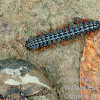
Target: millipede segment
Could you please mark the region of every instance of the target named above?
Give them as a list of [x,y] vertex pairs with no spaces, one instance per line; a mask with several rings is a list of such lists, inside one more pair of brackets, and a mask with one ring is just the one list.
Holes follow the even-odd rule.
[[51,45],[53,44],[51,43],[56,44],[58,42],[70,40],[72,38],[76,38],[76,35],[81,36],[81,33],[86,34],[88,32],[89,34],[92,30],[93,31],[100,29],[100,22],[96,21],[86,21],[85,23],[75,24],[74,28],[73,26],[65,26],[64,30],[62,27],[59,31],[58,29],[54,31],[48,32],[46,34],[42,33],[41,35],[35,36],[34,37],[30,36],[30,39],[27,40],[25,45],[26,49],[31,50],[33,50],[45,47],[48,45],[50,46]]

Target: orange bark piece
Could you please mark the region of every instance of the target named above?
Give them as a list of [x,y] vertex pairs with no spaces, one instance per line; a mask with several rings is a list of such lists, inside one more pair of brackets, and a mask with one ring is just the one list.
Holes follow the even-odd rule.
[[[80,84],[81,90],[82,100],[100,100],[100,31],[95,31],[97,32],[91,32],[91,34],[87,34],[86,37],[85,43],[86,43],[83,51],[83,55],[81,59],[80,77]],[[88,80],[83,80],[87,78],[88,78]],[[83,88],[85,89],[82,89]]]

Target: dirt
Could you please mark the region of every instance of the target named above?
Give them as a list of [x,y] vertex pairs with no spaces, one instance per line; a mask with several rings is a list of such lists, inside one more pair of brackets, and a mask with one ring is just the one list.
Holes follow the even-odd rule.
[[[75,17],[87,18],[96,20],[100,21],[100,15],[99,17],[100,11],[100,1],[98,0],[91,0],[91,2],[88,0],[82,1],[84,0],[32,0],[10,0],[12,1],[2,0],[4,1],[0,1],[0,24],[1,22],[0,31],[0,60],[12,58],[19,59],[17,58],[22,59],[27,61],[34,65],[39,69],[43,68],[43,67],[47,68],[52,71],[48,74],[47,75],[51,77],[52,75],[57,77],[57,75],[60,76],[59,79],[53,78],[47,79],[51,81],[49,82],[54,85],[54,89],[58,91],[60,95],[60,99],[62,100],[66,98],[66,100],[75,100],[75,98],[73,98],[74,94],[80,95],[80,91],[78,90],[72,90],[65,87],[71,87],[74,85],[78,87],[80,80],[79,82],[80,75],[79,77],[80,69],[80,61],[82,54],[84,46],[84,42],[85,38],[86,37],[82,36],[82,40],[79,39],[75,42],[68,44],[70,45],[63,46],[59,44],[57,44],[57,48],[55,45],[52,50],[51,48],[45,49],[45,51],[44,52],[38,51],[31,52],[27,50],[26,51],[25,44],[26,40],[32,35],[32,36],[36,35],[42,31],[49,31],[47,30],[52,29],[56,30],[57,25],[58,26],[62,27],[63,24],[72,23],[72,18]],[[5,24],[9,26],[7,29],[3,23],[7,23]],[[62,83],[62,86],[58,85],[59,81]],[[55,68],[57,67],[58,71],[60,71],[59,74],[57,72]],[[49,79],[55,80],[55,85],[53,82]],[[3,35],[1,31],[1,30],[3,30]],[[71,99],[70,95],[71,96],[73,97]],[[67,96],[67,97],[64,96],[68,95]]]

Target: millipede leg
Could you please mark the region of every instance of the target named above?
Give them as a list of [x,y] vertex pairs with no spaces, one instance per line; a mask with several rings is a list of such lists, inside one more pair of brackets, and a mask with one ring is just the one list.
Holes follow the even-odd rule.
[[75,38],[74,41],[75,42],[79,39]]
[[53,43],[51,43],[50,48],[51,49],[53,49]]
[[45,46],[44,49],[45,50],[49,47],[47,46]]
[[63,46],[66,46],[66,41],[63,41]]
[[70,40],[67,40],[67,45],[68,45],[72,42]]
[[40,49],[43,53],[44,49],[42,46]]
[[61,27],[59,26],[57,26],[56,29],[57,30],[60,32]]

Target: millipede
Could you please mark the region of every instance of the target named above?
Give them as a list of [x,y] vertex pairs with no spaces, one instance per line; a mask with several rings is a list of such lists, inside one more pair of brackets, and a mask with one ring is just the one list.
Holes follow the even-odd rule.
[[74,23],[74,27],[73,25],[68,25],[70,24],[63,26],[63,28],[56,29],[55,31],[45,32],[46,33],[41,32],[41,34],[36,36],[30,36],[30,39],[27,40],[25,45],[26,49],[31,50],[29,51],[34,50],[40,49],[45,47],[50,46],[53,44],[56,44],[57,42],[61,43],[63,41],[64,44],[66,40],[67,41],[70,41],[68,40],[74,39],[77,37],[75,36],[80,36],[81,38],[81,33],[85,34],[89,33],[93,31],[95,31],[99,29],[100,29],[100,23],[99,21],[89,20],[85,20],[83,21],[82,19],[82,21],[78,23]]

